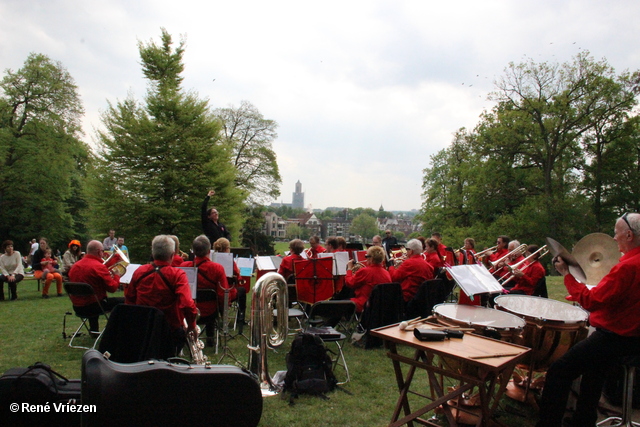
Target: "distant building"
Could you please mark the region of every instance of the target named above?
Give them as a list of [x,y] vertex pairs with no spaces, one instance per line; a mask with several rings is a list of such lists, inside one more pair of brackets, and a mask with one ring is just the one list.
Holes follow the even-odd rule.
[[263,226],[263,233],[276,239],[284,239],[286,235],[286,221],[284,220],[273,212],[266,212],[265,215],[265,222]]
[[297,208],[301,209],[304,209],[304,194],[302,191],[302,185],[299,180],[298,180],[296,184],[295,185],[295,191],[292,196],[292,206],[295,210]]

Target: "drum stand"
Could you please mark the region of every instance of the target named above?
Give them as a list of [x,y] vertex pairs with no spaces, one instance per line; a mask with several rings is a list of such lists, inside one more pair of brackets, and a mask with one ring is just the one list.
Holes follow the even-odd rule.
[[245,367],[234,354],[231,350],[228,345],[228,340],[234,338],[229,335],[229,294],[231,290],[235,288],[235,283],[233,286],[228,288],[224,288],[223,322],[222,333],[223,340],[222,351],[222,355],[216,364],[221,364],[222,361],[227,357],[231,358],[236,364],[243,368]]

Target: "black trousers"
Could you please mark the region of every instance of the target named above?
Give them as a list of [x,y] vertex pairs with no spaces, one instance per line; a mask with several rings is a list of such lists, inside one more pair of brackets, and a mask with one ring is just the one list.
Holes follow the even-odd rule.
[[[88,318],[90,331],[96,332],[100,332],[99,323],[99,316],[103,313],[98,303],[94,303],[84,306],[73,306],[75,312],[77,316]],[[124,297],[115,297],[113,298],[107,298],[101,301],[102,307],[106,312],[110,312],[117,304],[124,304]]]
[[17,283],[23,280],[24,276],[20,274],[15,274],[15,282],[9,282],[8,277],[0,274],[0,300],[5,300],[4,291],[4,282],[8,283],[8,288],[11,301],[17,299]]
[[576,411],[573,417],[573,425],[580,426],[595,426],[597,418],[597,407],[607,373],[625,356],[640,355],[640,337],[625,337],[603,330],[596,330],[589,337],[573,346],[565,355],[551,365],[546,375],[545,384],[540,404],[540,417],[537,427],[552,427],[561,426],[567,403],[572,382],[581,375],[580,393],[577,403]]

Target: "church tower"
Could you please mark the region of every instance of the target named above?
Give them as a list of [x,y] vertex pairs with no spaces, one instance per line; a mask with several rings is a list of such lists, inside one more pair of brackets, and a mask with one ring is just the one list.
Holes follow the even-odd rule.
[[292,208],[297,208],[304,209],[304,194],[302,191],[302,185],[299,180],[298,180],[296,184],[295,185],[295,192],[293,193],[292,200]]

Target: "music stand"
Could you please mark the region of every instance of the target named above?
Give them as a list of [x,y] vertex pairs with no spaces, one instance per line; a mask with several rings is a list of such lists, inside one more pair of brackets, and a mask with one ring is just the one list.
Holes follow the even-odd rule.
[[239,360],[232,352],[228,345],[228,339],[230,338],[229,329],[229,304],[230,294],[231,290],[235,288],[235,281],[232,281],[232,285],[226,288],[225,288],[220,285],[219,286],[224,292],[222,320],[223,328],[222,327],[223,340],[222,355],[217,364],[219,365],[226,356],[230,358],[243,368],[245,368],[243,364]]
[[334,279],[333,272],[333,258],[316,258],[318,259],[299,260],[294,262],[294,272],[295,276],[298,301],[309,304],[313,304],[318,301],[328,300],[334,295],[333,283]]
[[234,254],[234,257],[249,258],[253,257],[253,252],[252,254],[251,248],[245,247],[234,247],[230,248],[230,253]]

